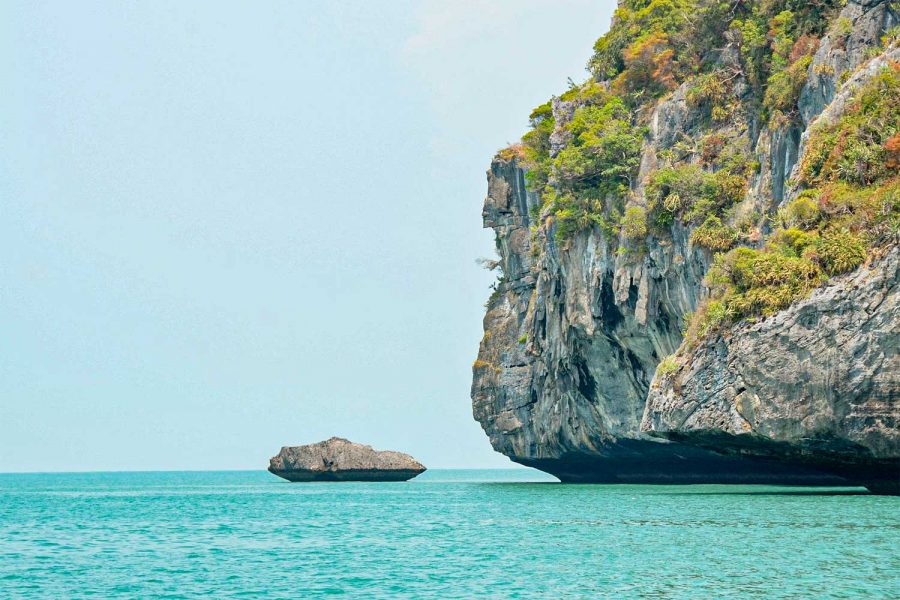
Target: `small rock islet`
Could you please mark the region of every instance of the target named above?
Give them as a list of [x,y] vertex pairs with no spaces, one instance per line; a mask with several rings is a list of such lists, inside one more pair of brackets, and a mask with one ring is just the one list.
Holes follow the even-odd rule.
[[415,477],[425,471],[426,467],[407,454],[394,451],[378,451],[367,445],[355,443],[343,438],[333,437],[324,441],[307,445],[288,447],[283,447],[278,454],[270,459],[269,472],[293,482],[330,481],[373,481],[377,482],[406,481]]

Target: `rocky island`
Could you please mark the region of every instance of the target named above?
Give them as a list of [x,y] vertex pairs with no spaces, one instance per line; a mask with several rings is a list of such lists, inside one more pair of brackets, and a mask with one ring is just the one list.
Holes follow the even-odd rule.
[[427,469],[408,454],[392,451],[378,451],[367,445],[358,444],[342,438],[333,437],[321,442],[307,445],[282,448],[278,455],[271,458],[268,469],[271,473],[293,482],[326,481],[405,481],[415,477]]
[[472,410],[496,449],[517,462],[552,473],[564,481],[686,483],[853,484],[881,493],[900,493],[900,254],[900,32],[897,3],[885,0],[730,2],[703,0],[621,0],[610,31],[598,40],[588,66],[592,76],[534,110],[522,141],[498,152],[490,167],[482,220],[494,230],[501,274],[486,307],[483,338],[473,367]]

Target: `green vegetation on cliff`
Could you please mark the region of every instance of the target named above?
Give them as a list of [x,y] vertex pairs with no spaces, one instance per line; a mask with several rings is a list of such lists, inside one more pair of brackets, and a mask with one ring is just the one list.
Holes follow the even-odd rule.
[[[837,16],[845,0],[765,0],[758,2],[703,0],[627,0],[620,2],[611,30],[596,42],[588,67],[593,77],[533,111],[530,130],[519,145],[503,151],[500,156],[519,159],[526,168],[529,188],[540,195],[541,204],[532,211],[534,241],[541,227],[564,249],[580,231],[597,231],[630,260],[641,255],[651,241],[672,238],[676,227],[687,229],[691,245],[712,254],[712,266],[706,279],[711,297],[698,308],[688,328],[688,339],[711,332],[720,324],[758,315],[770,315],[800,298],[830,277],[858,267],[877,244],[898,231],[898,193],[900,89],[897,64],[890,66],[860,90],[841,119],[812,129],[796,185],[804,191],[781,209],[743,207],[752,181],[761,173],[747,131],[764,127],[775,133],[800,122],[798,101],[822,35],[829,33],[832,45],[845,45],[853,24]],[[696,133],[652,149],[652,170],[641,169],[654,107],[674,93],[679,93],[696,121]],[[891,44],[897,35],[889,32],[882,43]]]
[[[536,108],[530,116],[532,129],[524,136],[522,145],[503,152],[521,158],[528,171],[529,188],[542,194],[544,216],[552,217],[557,241],[563,244],[578,232],[596,226],[614,234],[627,224],[622,221],[637,172],[648,119],[647,109],[661,96],[688,81],[687,101],[692,108],[708,116],[710,126],[733,117],[743,101],[745,110],[760,112],[766,110],[779,119],[795,118],[797,97],[819,37],[842,2],[838,0],[805,1],[771,0],[755,3],[702,0],[632,0],[621,2],[611,30],[597,41],[588,66],[593,78],[559,96],[563,123],[557,123],[551,102]],[[655,231],[669,227],[677,219],[686,224],[715,226],[710,217],[719,218],[744,195],[753,165],[746,158],[747,148],[728,148],[721,160],[715,160],[727,141],[713,135],[703,150],[704,165],[684,162],[694,154],[674,148],[663,157],[666,163],[650,183],[647,207],[649,224]],[[719,229],[696,238],[711,249],[724,249],[731,232]],[[741,76],[752,84],[751,97],[740,100],[732,96],[731,81]],[[723,60],[721,49],[730,44],[739,49],[739,60]]]
[[801,181],[810,186],[820,186],[840,182],[852,185],[865,186],[897,174],[900,137],[898,130],[898,120],[900,116],[900,66],[895,64],[886,69],[860,90],[852,108],[836,123],[823,125],[813,129],[801,170]]
[[[697,311],[688,336],[689,341],[701,337],[720,322],[731,322],[752,315],[770,315],[804,296],[828,277],[850,271],[864,262],[871,248],[896,235],[900,229],[900,78],[900,65],[892,64],[856,92],[856,99],[839,120],[812,130],[806,155],[800,169],[801,184],[811,185],[778,212],[774,231],[761,248],[738,248],[717,256],[706,278],[712,299]],[[693,236],[701,233],[702,227],[695,230]]]
[[634,125],[631,112],[622,99],[605,91],[599,85],[589,84],[573,90],[571,96],[578,104],[567,123],[561,127],[559,133],[567,137],[568,143],[552,157],[550,138],[556,126],[549,103],[537,108],[531,115],[532,130],[523,137],[522,157],[528,168],[528,183],[532,190],[539,191],[555,220],[557,236],[560,241],[570,238],[574,233],[596,225],[603,227],[616,222],[608,216],[612,210],[621,213],[622,205],[614,200],[624,197],[637,171],[644,132],[642,128]]

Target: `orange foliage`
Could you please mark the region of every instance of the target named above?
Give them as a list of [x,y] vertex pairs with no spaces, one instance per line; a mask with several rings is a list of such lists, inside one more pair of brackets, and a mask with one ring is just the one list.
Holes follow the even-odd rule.
[[900,169],[900,133],[897,133],[884,143],[884,147],[887,152],[886,163],[887,169],[892,170]]
[[797,39],[792,48],[789,57],[789,64],[792,64],[801,58],[814,54],[818,48],[819,44],[819,39],[808,34],[804,34]]
[[616,80],[614,84],[618,91],[628,93],[645,92],[652,96],[674,89],[678,85],[675,78],[673,61],[674,51],[669,45],[668,37],[662,33],[654,33],[639,39],[623,51],[625,69]]
[[521,143],[516,143],[502,149],[497,152],[496,157],[503,160],[508,161],[515,159],[521,160],[525,158],[525,146]]

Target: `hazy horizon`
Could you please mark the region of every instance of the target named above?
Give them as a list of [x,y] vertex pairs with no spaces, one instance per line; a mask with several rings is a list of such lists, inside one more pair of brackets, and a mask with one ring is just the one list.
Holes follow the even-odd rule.
[[471,368],[482,332],[483,306],[495,275],[478,267],[476,258],[493,255],[493,235],[480,226],[486,171],[493,153],[525,132],[530,109],[565,90],[567,77],[581,81],[593,42],[608,28],[615,1],[464,0],[459,2],[231,3],[3,3],[0,65],[8,90],[3,96],[0,193],[3,199],[0,317],[5,342],[0,354],[0,472],[263,470],[281,446],[311,443],[336,435],[379,448],[407,451],[430,468],[517,468],[493,449],[471,414]]

